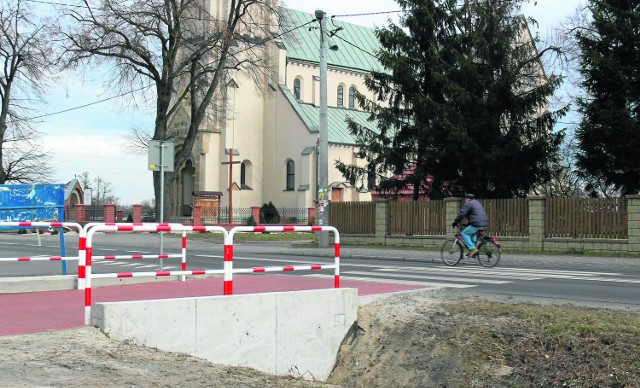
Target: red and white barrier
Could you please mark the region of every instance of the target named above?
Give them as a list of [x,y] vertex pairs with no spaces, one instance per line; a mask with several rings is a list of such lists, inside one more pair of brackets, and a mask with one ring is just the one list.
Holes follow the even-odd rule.
[[47,261],[78,260],[78,257],[70,257],[54,256],[51,256],[47,257],[28,257],[6,258],[0,258],[0,262],[4,262],[25,261]]
[[[0,221],[0,227],[14,227],[18,229],[23,228],[32,227],[51,228],[58,227],[56,228],[64,227],[76,230],[80,236],[82,229],[80,224],[69,222],[31,222],[27,221],[21,222],[12,222]],[[59,256],[37,257],[28,257],[6,258],[0,258],[0,262],[13,262],[36,261],[59,261],[80,260],[80,255],[77,256]]]
[[[89,230],[97,226],[121,226],[125,227],[142,226],[146,226],[153,227],[160,226],[164,227],[169,226],[179,227],[183,226],[182,224],[172,223],[104,223],[92,222],[84,225],[80,233],[79,244],[79,251],[78,255],[79,259],[78,268],[78,290],[84,290],[86,281],[86,237]],[[184,263],[184,258],[186,258],[186,253],[183,248],[183,269],[186,269],[186,263]],[[101,256],[94,256],[93,259],[99,259]],[[133,259],[138,257],[126,257]],[[161,256],[156,258],[162,258]]]
[[[329,226],[291,226],[285,225],[283,226],[240,226],[232,228],[225,237],[224,262],[224,287],[223,294],[228,295],[233,294],[233,273],[247,273],[276,272],[302,270],[311,270],[334,269],[334,288],[340,288],[340,276],[339,272],[340,256],[340,243],[339,232],[335,227]],[[317,232],[324,231],[332,232],[334,236],[335,253],[334,256],[334,264],[324,265],[312,265],[290,266],[268,267],[241,269],[233,269],[233,257],[234,253],[233,246],[233,238],[236,232]]]
[[[186,271],[186,232],[190,231],[197,232],[206,232],[210,231],[223,233],[226,242],[227,230],[220,226],[187,226],[180,224],[168,224],[164,223],[156,224],[100,224],[92,223],[85,226],[86,239],[84,247],[85,251],[84,270],[85,312],[85,326],[90,324],[92,300],[91,278],[117,278],[163,276],[184,275],[197,275],[218,274],[223,272],[220,270],[200,270]],[[166,271],[123,273],[97,274],[92,275],[92,251],[93,247],[92,242],[94,234],[98,232],[183,232],[182,239],[182,256],[183,258],[182,271]]]

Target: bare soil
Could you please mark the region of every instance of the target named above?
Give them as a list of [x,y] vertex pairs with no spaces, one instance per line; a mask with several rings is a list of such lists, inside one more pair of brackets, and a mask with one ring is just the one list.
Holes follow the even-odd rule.
[[495,302],[453,294],[445,291],[398,294],[360,307],[358,321],[345,340],[328,382],[306,381],[301,375],[273,376],[249,368],[218,365],[185,354],[169,353],[127,342],[114,341],[93,327],[17,336],[0,337],[0,386],[97,387],[205,386],[224,387],[287,387],[310,386],[385,387],[526,387],[558,386],[640,387],[640,313],[601,309]]

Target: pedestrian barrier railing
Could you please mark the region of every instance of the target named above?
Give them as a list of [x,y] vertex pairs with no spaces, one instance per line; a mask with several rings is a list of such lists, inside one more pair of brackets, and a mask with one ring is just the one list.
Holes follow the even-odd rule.
[[[79,235],[78,250],[78,256],[65,257],[61,256],[4,258],[0,258],[0,261],[39,261],[78,260],[78,289],[84,289],[85,299],[85,325],[90,324],[92,301],[92,290],[91,285],[92,279],[99,278],[167,277],[172,276],[181,276],[183,280],[186,275],[223,275],[223,295],[233,295],[233,273],[258,273],[334,269],[334,288],[340,288],[340,275],[339,271],[340,257],[340,241],[339,234],[336,228],[329,226],[241,226],[232,228],[229,232],[221,226],[188,226],[180,224],[156,223],[90,223],[82,227],[78,223],[56,222],[0,222],[0,226],[15,227],[37,227],[60,228],[64,227],[77,230]],[[263,232],[331,232],[334,237],[334,244],[335,252],[333,264],[319,264],[263,267],[241,268],[233,269],[233,262],[234,257],[233,240],[236,233],[260,233]],[[182,250],[180,254],[168,254],[162,253],[155,255],[93,255],[93,241],[94,235],[99,232],[109,233],[122,232],[149,232],[153,233],[168,232],[182,232]],[[218,232],[223,234],[224,240],[224,265],[222,270],[205,269],[187,270],[186,265],[187,232]],[[92,260],[141,259],[151,259],[154,258],[182,258],[181,271],[170,271],[128,272],[92,274]]]
[[[340,239],[338,230],[331,226],[292,226],[287,225],[283,226],[240,226],[232,228],[225,237],[224,256],[224,285],[223,294],[228,295],[233,294],[233,273],[251,273],[274,272],[305,270],[311,270],[334,269],[334,287],[339,289],[340,285],[339,263],[340,265]],[[240,269],[233,269],[233,262],[234,253],[233,244],[233,239],[236,233],[242,232],[320,232],[323,231],[332,232],[334,239],[334,264],[322,264],[291,266],[263,267],[259,267]]]
[[[82,229],[81,224],[70,222],[34,222],[26,221],[18,222],[0,221],[0,227],[20,229],[25,228],[67,228],[71,230],[76,230],[79,234]],[[81,256],[64,256],[59,256],[18,257],[12,257],[0,258],[0,262],[13,262],[36,261],[64,261],[79,260]]]
[[[226,242],[227,230],[220,226],[187,226],[180,224],[168,224],[164,223],[156,224],[104,224],[94,223],[85,225],[85,231],[86,235],[82,248],[84,252],[85,260],[79,260],[83,265],[84,286],[85,296],[85,326],[90,324],[92,301],[92,296],[91,281],[95,278],[118,278],[151,277],[222,274],[224,270],[199,270],[186,271],[186,232],[222,232]],[[112,273],[92,274],[93,246],[93,236],[98,232],[182,232],[182,249],[183,265],[181,271],[168,271]]]
[[[97,226],[119,226],[124,227],[143,226],[156,227],[160,226],[161,228],[170,227],[179,227],[183,226],[182,224],[168,223],[106,223],[92,222],[84,225],[84,226],[80,232],[79,243],[79,251],[78,255],[80,259],[78,263],[78,284],[77,288],[84,291],[86,280],[86,240],[87,232],[91,229]],[[151,255],[151,257],[137,257],[140,255],[103,256],[93,256],[93,259],[103,259],[107,260],[124,259],[132,259],[155,258],[162,259],[166,258],[161,251],[159,255]],[[172,255],[169,257],[183,257],[183,269],[186,268],[186,234],[183,232],[183,244],[181,256],[176,255]]]

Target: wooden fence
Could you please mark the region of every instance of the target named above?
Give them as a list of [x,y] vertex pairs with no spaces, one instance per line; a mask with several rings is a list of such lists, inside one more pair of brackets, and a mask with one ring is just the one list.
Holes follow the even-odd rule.
[[627,203],[625,198],[548,198],[546,206],[545,224],[546,237],[623,239],[628,238],[628,222]]
[[[544,238],[584,238],[627,239],[627,204],[625,198],[603,199],[563,198],[546,198],[544,234]],[[442,236],[448,233],[446,217],[446,205],[444,200],[431,200],[427,201],[389,201],[386,222],[386,234],[393,236]],[[481,200],[490,220],[489,231],[493,236],[528,237],[530,229],[529,199],[524,198],[492,199]],[[374,202],[337,202],[330,205],[330,223],[344,234],[375,234],[376,207]]]
[[528,236],[529,232],[529,212],[527,199],[523,198],[515,198],[513,199],[492,199],[480,200],[486,211],[490,222],[489,229],[490,233],[495,236],[513,236],[515,237]]
[[409,236],[420,235],[442,235],[446,233],[446,214],[444,200],[426,200],[424,201],[395,201],[389,202],[388,215],[388,232],[392,235],[405,235]]
[[375,234],[375,202],[335,202],[330,204],[329,215],[329,224],[337,228],[341,233],[348,234]]

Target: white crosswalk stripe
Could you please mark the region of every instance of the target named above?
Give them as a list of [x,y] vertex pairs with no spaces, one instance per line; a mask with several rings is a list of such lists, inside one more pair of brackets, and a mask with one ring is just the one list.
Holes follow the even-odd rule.
[[[491,268],[493,269],[454,267],[375,267],[368,270],[356,270],[342,269],[340,275],[343,280],[380,281],[393,283],[422,285],[434,287],[465,288],[486,284],[504,284],[516,281],[528,281],[548,278],[602,282],[612,282],[619,283],[640,284],[640,280],[628,278],[618,273],[558,270],[512,268]],[[329,274],[311,274],[306,276],[327,277],[334,276]]]
[[[430,266],[419,266],[403,265],[397,266],[343,262],[340,271],[341,278],[360,281],[385,282],[443,288],[466,288],[484,285],[498,285],[510,283],[517,281],[533,281],[543,279],[559,279],[604,282],[640,284],[640,280],[627,277],[622,274],[613,272],[599,272],[545,269],[513,268],[499,266],[494,268],[485,268],[475,264],[464,263],[454,267],[449,267],[440,265]],[[159,270],[159,262],[155,263],[120,260],[95,260],[94,265],[110,272],[119,272],[118,268],[122,268],[126,272],[138,270]],[[284,258],[280,259],[236,256],[234,260],[238,262],[249,260],[274,264],[282,262],[291,265],[313,263],[306,259]],[[326,278],[333,277],[333,273],[319,272],[299,274],[299,275]],[[194,256],[217,260],[223,257],[215,255],[196,255]],[[180,264],[173,266],[163,266],[163,270],[180,269]]]

